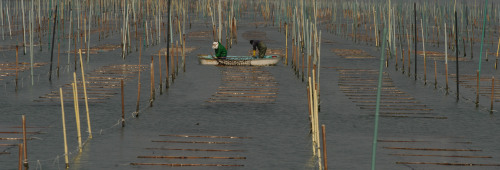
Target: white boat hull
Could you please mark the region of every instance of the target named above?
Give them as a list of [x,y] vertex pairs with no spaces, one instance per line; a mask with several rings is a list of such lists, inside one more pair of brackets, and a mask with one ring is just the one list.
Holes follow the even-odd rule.
[[244,56],[243,57],[229,56],[225,59],[218,59],[220,60],[215,59],[210,56],[198,56],[199,63],[202,65],[229,65],[260,66],[268,66],[277,65],[278,63],[282,58],[281,56],[266,56],[266,58],[255,58]]

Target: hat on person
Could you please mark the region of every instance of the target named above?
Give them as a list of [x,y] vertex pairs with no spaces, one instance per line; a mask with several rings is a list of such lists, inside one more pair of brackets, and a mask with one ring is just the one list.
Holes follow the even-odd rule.
[[218,42],[213,42],[212,48],[214,49],[218,49]]

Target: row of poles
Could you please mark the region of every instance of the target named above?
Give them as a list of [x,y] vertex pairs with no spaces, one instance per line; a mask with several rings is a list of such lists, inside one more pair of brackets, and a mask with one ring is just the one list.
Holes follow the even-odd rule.
[[[480,74],[485,34],[489,34],[491,38],[491,45],[493,45],[492,34],[496,33],[500,19],[498,12],[498,4],[489,5],[487,0],[484,4],[484,9],[479,5],[470,6],[467,1],[459,2],[446,1],[445,4],[424,2],[424,5],[410,4],[401,1],[394,3],[390,1],[356,2],[352,1],[317,1],[313,0],[308,3],[303,0],[295,1],[276,1],[277,7],[273,13],[277,12],[278,20],[284,21],[286,40],[285,64],[288,64],[288,27],[292,28],[292,67],[299,78],[304,80],[306,68],[308,77],[310,73],[310,54],[317,52],[311,48],[312,43],[308,36],[310,34],[314,35],[317,17],[327,20],[327,32],[342,36],[346,39],[350,37],[356,43],[374,41],[368,38],[369,34],[374,35],[375,45],[387,52],[386,66],[388,66],[389,58],[396,58],[396,65],[398,60],[397,53],[401,54],[399,60],[403,60],[403,72],[404,70],[404,55],[403,42],[408,41],[408,63],[410,63],[410,53],[414,52],[415,76],[417,80],[417,43],[421,40],[424,59],[424,82],[427,83],[426,72],[426,57],[425,46],[431,44],[439,47],[440,41],[440,34],[445,40],[446,89],[448,92],[448,48],[455,50],[456,60],[457,100],[460,96],[459,89],[458,55],[462,52],[466,56],[465,43],[470,43],[470,56],[473,57],[473,50],[472,46],[475,42],[475,29],[482,28],[479,64],[477,75],[476,105],[479,105]],[[314,108],[311,117],[312,131],[315,135]],[[375,166],[376,134],[375,134],[372,170]],[[492,80],[491,112],[493,110],[494,77]],[[359,29],[364,22],[365,33],[363,36]],[[499,43],[495,63],[495,69],[497,69]],[[310,109],[314,107],[314,96],[310,101]],[[430,29],[432,29],[432,41],[429,41]],[[410,75],[410,64],[408,64],[408,75]],[[460,51],[459,45],[463,45],[464,49]],[[482,27],[477,21],[483,20]],[[318,4],[324,8],[315,8]],[[311,19],[314,18],[314,23],[309,23]],[[419,31],[422,39],[418,38]],[[381,35],[383,29],[386,34]],[[319,69],[318,71],[318,84],[319,82]],[[375,121],[378,122],[378,115]],[[421,18],[417,21],[417,16]],[[313,134],[313,144],[315,138]],[[387,44],[387,48],[383,45]]]
[[[182,55],[182,67],[185,72],[185,60],[184,56],[185,42],[185,35],[181,40],[181,44],[182,48],[179,47],[179,43],[177,41],[177,45],[174,50],[170,48],[169,43],[173,38],[171,37],[172,29],[168,29],[168,34],[169,36],[167,46],[167,52],[165,52],[165,69],[166,73],[165,88],[169,88],[170,82],[173,83],[179,71],[179,59]],[[82,140],[80,126],[80,118],[78,98],[78,89],[77,85],[76,72],[73,73],[74,81],[72,84],[76,119],[78,147],[78,151],[81,152],[86,143],[92,138],[92,133],[91,129],[87,95],[86,88],[85,73],[83,67],[83,62],[86,61],[82,59],[82,49],[79,49],[80,59],[80,66],[82,73],[82,78],[87,119],[88,131],[89,135],[87,140],[82,143]],[[62,116],[63,125],[65,158],[66,168],[69,167],[68,153],[66,135],[66,129],[64,112],[63,95],[62,88],[60,88]],[[152,107],[157,93],[156,90],[154,78],[154,56],[151,56],[151,62],[150,66],[151,76],[151,96],[149,102],[148,107]],[[130,44],[129,22],[126,18],[124,24],[121,30],[122,34],[122,49],[126,48],[126,43]],[[134,116],[138,117],[140,112],[139,108],[140,90],[141,86],[140,75],[142,66],[141,63],[142,48],[138,48],[139,54],[139,69],[137,107]],[[123,128],[125,126],[124,93],[124,83],[121,79],[121,93],[122,115],[121,122]],[[151,44],[160,43],[160,39],[159,33],[155,36],[151,33],[147,36],[147,29],[145,29],[146,33],[144,34],[147,38],[151,34],[151,40],[156,39]],[[160,78],[162,73],[162,63],[161,61],[162,55],[159,50],[158,54]],[[174,7],[176,4],[178,9],[184,6],[179,2],[172,5],[170,0],[169,0],[165,7]],[[153,11],[152,17],[153,15],[157,19],[161,18],[159,12],[161,10]],[[163,91],[163,81],[160,81],[159,89],[161,95]],[[184,25],[186,21],[185,18],[182,22],[178,20],[179,26]],[[167,8],[167,14],[171,14],[171,8]],[[172,22],[168,22],[167,28],[172,28],[170,26]],[[144,42],[144,49],[148,46],[147,42]],[[157,26],[160,25],[161,20],[157,20]],[[179,34],[184,34],[184,31],[179,30]],[[161,28],[157,28],[158,32],[161,32]],[[159,4],[157,4],[156,9],[160,8]],[[139,41],[142,41],[142,37],[139,37]],[[186,18],[186,14],[181,16]],[[89,54],[88,47],[87,49],[87,54]],[[153,3],[144,3],[150,5]],[[157,29],[148,29],[152,31]],[[124,32],[128,32],[128,34],[124,34]],[[145,20],[143,24],[147,23]]]
[[[65,23],[69,19],[68,40],[68,66],[70,63],[71,37],[74,41],[75,65],[72,87],[77,130],[78,152],[81,152],[87,142],[92,139],[92,135],[84,69],[83,65],[85,61],[89,62],[90,46],[91,27],[96,27],[99,35],[99,41],[110,36],[115,32],[120,32],[123,60],[125,55],[131,53],[131,25],[135,25],[136,45],[142,42],[143,49],[138,46],[135,51],[139,51],[139,68],[141,60],[142,50],[152,45],[161,43],[161,31],[164,30],[164,37],[167,41],[167,52],[165,52],[165,69],[166,73],[165,86],[161,80],[159,87],[155,89],[154,78],[154,56],[151,57],[150,69],[151,73],[151,96],[147,107],[152,107],[158,88],[162,95],[163,87],[169,88],[169,84],[173,83],[179,71],[179,57],[183,57],[181,67],[185,70],[185,32],[186,20],[191,18],[189,11],[202,12],[195,4],[188,1],[172,1],[149,0],[145,1],[135,0],[122,1],[118,0],[106,1],[93,0],[89,1],[81,0],[31,0],[29,20],[30,49],[31,61],[33,65],[33,40],[36,35],[39,39],[40,51],[42,51],[42,36],[49,37],[48,48],[51,52],[51,62],[50,69],[52,74],[52,64],[55,38],[58,42],[58,61],[57,70],[59,70],[60,52],[60,40],[66,38],[64,31]],[[86,141],[82,142],[80,119],[78,89],[76,74],[77,64],[80,65],[88,128],[88,137]],[[236,18],[240,16],[243,8],[239,8],[239,14],[231,8],[227,12],[228,19],[226,24],[226,42],[226,46],[232,44],[233,36],[236,41]],[[69,154],[67,146],[67,139],[63,92],[61,87],[60,93],[64,142],[64,153],[66,168],[69,168]],[[218,41],[222,40],[222,15],[221,1],[219,0],[219,16]],[[124,83],[121,79],[122,128],[125,124],[124,107]],[[140,67],[139,69],[137,107],[135,113],[135,117],[139,116],[139,104],[141,83],[140,78]],[[173,39],[173,29],[178,33],[182,45],[174,47]],[[24,14],[24,1],[15,1],[14,5],[21,4],[22,8],[15,8],[15,12]],[[19,147],[24,149],[24,166],[28,167],[26,152],[26,141]],[[158,58],[160,77],[162,73],[161,51],[158,51]],[[4,1],[0,0],[0,8],[8,10],[12,7],[10,3],[3,8]],[[166,12],[168,20],[166,29],[162,18]],[[138,36],[138,29],[142,24],[143,30],[143,37]],[[231,6],[240,5],[233,0]],[[23,39],[26,27],[22,26]],[[36,19],[40,20],[36,29]],[[16,45],[16,65],[18,51]],[[80,41],[80,48],[77,47],[77,41]],[[26,48],[27,44],[23,41],[23,47]],[[87,54],[84,61],[82,54]],[[36,11],[39,13],[35,19]],[[40,6],[34,6],[38,2]],[[4,18],[2,12],[2,23]],[[9,29],[11,29],[10,23],[9,19]],[[77,24],[76,31],[74,24]],[[38,35],[33,32],[38,31]],[[79,53],[79,63],[77,59]],[[152,23],[154,19],[154,28]]]
[[[288,65],[289,61],[288,56],[288,47],[289,35],[292,44],[290,62],[292,68],[297,77],[307,83],[307,93],[311,134],[312,148],[314,157],[317,161],[319,169],[328,169],[325,132],[325,125],[321,126],[322,135],[320,133],[319,121],[320,101],[320,72],[321,30],[318,29],[318,16],[322,16],[320,8],[322,3],[315,1],[308,2],[300,0],[296,1],[276,1],[278,8],[271,11],[273,14],[278,13],[279,26],[278,31],[285,33],[285,55],[284,64]],[[281,28],[283,22],[284,32]],[[319,139],[321,135],[322,141]]]
[[[29,46],[30,54],[32,85],[34,85],[33,70],[34,56],[35,36],[38,40],[39,50],[42,51],[42,37],[47,36],[47,47],[51,55],[50,60],[49,82],[52,77],[52,67],[54,55],[55,41],[57,38],[57,74],[59,77],[60,59],[61,48],[67,46],[68,54],[68,67],[70,64],[70,53],[72,44],[72,37],[74,42],[74,59],[75,71],[77,68],[77,51],[82,48],[87,62],[90,60],[90,35],[97,32],[100,40],[108,37],[115,32],[121,32],[121,37],[122,57],[131,52],[131,25],[135,26],[136,51],[138,51],[139,44],[142,44],[144,49],[152,45],[161,43],[161,32],[164,32],[165,43],[167,40],[166,34],[169,34],[167,43],[173,46],[174,38],[172,30],[176,30],[175,33],[179,34],[179,40],[182,47],[182,65],[185,66],[185,28],[190,20],[189,10],[194,10],[194,5],[187,0],[179,1],[173,1],[172,10],[166,5],[166,1],[154,0],[113,0],[109,1],[99,0],[34,0],[10,1],[0,0],[0,7],[2,11],[0,15],[2,34],[2,39],[5,40],[5,33],[4,28],[7,27],[12,40],[12,30],[18,28],[22,35],[22,48],[25,55]],[[144,43],[139,43],[138,38],[139,31],[138,28],[143,28],[143,35]],[[165,28],[164,15],[168,15],[167,24]],[[29,35],[29,44],[27,44],[26,37],[27,32]],[[25,1],[29,4],[25,9]],[[66,37],[68,40],[66,44],[64,40]],[[78,41],[80,42],[80,47],[77,47]],[[64,27],[69,24],[69,29]],[[18,24],[22,24],[20,29]],[[187,8],[188,14],[185,13]],[[28,12],[27,16],[24,15]]]
[[[408,62],[410,63],[410,55],[412,51],[416,55],[414,56],[415,72],[415,79],[417,79],[417,48],[419,29],[418,25],[420,25],[421,37],[424,60],[424,82],[427,82],[426,69],[426,61],[427,55],[425,51],[426,44],[440,45],[440,36],[439,32],[444,32],[443,36],[445,40],[445,60],[446,76],[448,76],[448,49],[454,49],[456,57],[457,95],[457,99],[459,99],[459,89],[458,56],[462,52],[466,58],[466,51],[465,44],[469,41],[471,60],[473,57],[473,45],[476,41],[474,37],[474,29],[482,28],[479,64],[477,81],[480,82],[481,65],[483,52],[484,39],[487,33],[491,39],[491,44],[493,47],[493,35],[500,27],[496,26],[499,21],[498,12],[498,5],[493,4],[489,5],[487,0],[484,4],[484,10],[479,5],[469,6],[465,0],[463,3],[451,2],[446,1],[444,5],[437,3],[433,5],[429,5],[428,0],[424,5],[418,6],[414,2],[412,10],[410,5],[402,2],[392,4],[389,0],[388,3],[344,2],[338,2],[342,5],[333,7],[335,12],[337,8],[341,8],[344,18],[337,18],[337,13],[332,14],[332,21],[329,25],[329,31],[347,38],[351,36],[353,41],[358,43],[363,40],[368,43],[368,38],[360,38],[359,28],[364,22],[365,26],[365,37],[368,37],[372,29],[370,24],[370,32],[367,32],[367,23],[372,23],[374,27],[375,46],[379,47],[381,39],[380,34],[380,30],[387,27],[389,32],[388,36],[388,56],[397,58],[398,48],[401,55],[399,59],[403,60],[403,72],[404,70],[404,56],[403,41],[408,41]],[[497,51],[495,62],[495,69],[497,69],[499,45]],[[429,41],[430,31],[432,27],[432,41]],[[489,49],[486,49],[486,62],[488,58]],[[476,98],[476,105],[479,104],[478,92]],[[477,22],[481,20],[481,16],[483,22],[482,27]],[[463,50],[460,52],[459,44],[463,44]],[[410,64],[408,64],[408,75],[410,75]],[[446,81],[446,89],[448,92],[448,81]],[[413,51],[411,45],[415,45]],[[351,28],[351,35],[348,28]],[[373,14],[373,18],[368,16]],[[390,60],[386,60],[387,65]],[[418,15],[421,19],[417,20]],[[447,39],[456,39],[450,41]],[[351,20],[351,24],[347,23]],[[406,39],[402,36],[406,35]],[[408,11],[413,11],[413,14]],[[431,23],[429,26],[429,19]]]

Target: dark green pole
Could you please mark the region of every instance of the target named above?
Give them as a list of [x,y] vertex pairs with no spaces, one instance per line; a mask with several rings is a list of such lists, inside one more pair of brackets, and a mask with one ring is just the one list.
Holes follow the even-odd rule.
[[384,28],[384,34],[382,44],[383,42],[382,47],[380,59],[379,75],[377,93],[376,105],[375,122],[374,133],[373,140],[372,151],[372,155],[371,170],[375,170],[376,150],[377,145],[378,125],[379,112],[380,102],[381,91],[383,72],[384,59],[385,53],[384,55],[385,49],[386,40],[387,34],[387,28]]
[[[52,70],[52,66],[53,56],[54,45],[52,45],[51,51],[50,66],[49,77],[49,81],[51,81]],[[54,20],[54,24],[52,38],[52,44],[54,44],[55,34],[56,25],[57,21],[57,13],[56,11],[55,13]],[[57,6],[56,4],[55,9],[57,11]]]
[[[479,71],[478,80],[478,88],[479,90],[480,83],[481,67],[482,55],[483,47],[485,32],[486,21],[487,9],[488,0],[486,0],[484,13],[483,26],[482,31],[481,44],[480,51],[479,66],[478,73]],[[479,98],[477,98],[476,101],[476,105],[479,104]]]

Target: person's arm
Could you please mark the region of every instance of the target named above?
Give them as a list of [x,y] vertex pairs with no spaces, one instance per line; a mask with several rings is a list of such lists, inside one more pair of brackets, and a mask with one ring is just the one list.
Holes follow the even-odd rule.
[[222,55],[221,54],[223,50],[219,48],[217,49],[216,50],[216,57],[221,57]]
[[221,57],[223,57],[227,56],[227,50],[219,41],[219,47],[217,48],[221,49]]
[[252,43],[253,49],[253,57],[255,57],[256,48],[258,43],[255,41]]
[[227,55],[227,51],[224,47],[221,53],[221,57],[226,57]]

